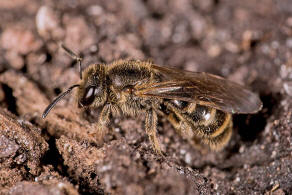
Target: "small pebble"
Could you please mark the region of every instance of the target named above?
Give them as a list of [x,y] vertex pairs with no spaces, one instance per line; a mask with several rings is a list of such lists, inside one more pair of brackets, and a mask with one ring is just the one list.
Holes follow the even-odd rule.
[[290,96],[292,96],[292,81],[288,81],[283,83],[283,87],[286,93]]
[[47,6],[44,6],[40,7],[36,15],[36,26],[39,34],[44,38],[61,38],[64,34],[63,30],[60,28],[59,23],[60,23],[59,18],[56,12],[51,8]]
[[212,45],[212,46],[208,48],[207,52],[208,56],[212,57],[216,57],[220,55],[222,51],[221,47],[218,45]]

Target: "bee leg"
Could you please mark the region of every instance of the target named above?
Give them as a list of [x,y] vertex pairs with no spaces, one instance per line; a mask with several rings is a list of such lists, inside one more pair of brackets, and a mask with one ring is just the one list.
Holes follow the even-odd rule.
[[[192,129],[192,128],[189,123],[185,116],[184,117],[180,110],[176,108],[171,104],[167,102],[165,105],[168,106],[166,107],[172,111],[172,113],[168,114],[167,118],[168,120],[173,126],[180,135],[184,138],[188,140],[189,140],[194,137],[197,137]],[[195,144],[198,145],[200,145],[200,140],[199,138],[195,139],[197,140]]]
[[180,135],[185,139],[189,141],[192,145],[194,147],[203,154],[205,154],[209,151],[208,150],[204,145],[202,138],[203,137],[201,137],[194,133],[193,128],[195,127],[190,126],[190,125],[186,118],[180,113],[178,109],[177,109],[172,105],[168,103],[166,103],[166,106],[174,113],[171,113],[168,115],[168,119],[169,121]]
[[145,128],[153,147],[156,153],[162,155],[162,154],[159,142],[157,136],[156,132],[157,130],[157,113],[152,109],[151,109],[146,112]]
[[173,113],[172,113],[168,115],[168,119],[169,121],[173,126],[177,132],[179,134],[185,139],[189,141],[192,145],[194,147],[203,154],[207,153],[208,150],[202,145],[202,139],[195,134],[194,134],[192,129],[183,118],[181,119],[177,117],[178,116]]
[[187,122],[182,120],[173,113],[169,114],[167,118],[169,121],[180,135],[184,138],[186,139],[190,139],[189,138],[194,136],[194,134],[189,125],[187,125]]
[[99,141],[102,141],[102,139],[105,134],[105,130],[106,126],[109,122],[110,120],[111,107],[108,103],[108,105],[105,105],[102,110],[99,116],[98,122],[97,125],[97,137]]

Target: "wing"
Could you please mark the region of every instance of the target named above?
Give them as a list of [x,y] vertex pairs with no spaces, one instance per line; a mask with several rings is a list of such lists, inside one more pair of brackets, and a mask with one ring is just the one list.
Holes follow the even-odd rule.
[[262,107],[262,103],[258,96],[254,93],[242,86],[218,76],[202,72],[197,72],[183,71],[176,69],[155,65],[151,66],[161,79],[161,82],[137,86],[135,94],[139,96],[149,96],[168,99],[175,99],[184,101],[197,103],[203,105],[209,106],[230,113],[257,113]]

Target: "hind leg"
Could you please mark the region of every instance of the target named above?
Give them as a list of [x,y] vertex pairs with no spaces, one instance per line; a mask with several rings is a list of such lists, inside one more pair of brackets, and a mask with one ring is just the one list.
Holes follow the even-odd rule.
[[202,138],[195,134],[192,128],[186,121],[182,121],[178,119],[179,118],[174,115],[176,114],[171,113],[167,117],[169,121],[180,135],[184,138],[188,140],[192,145],[194,147],[202,153],[204,154],[207,153],[208,149],[207,148],[205,143],[204,145]]
[[187,125],[187,123],[181,120],[173,113],[172,113],[170,114],[169,114],[167,118],[168,120],[180,135],[184,138],[189,139],[189,138],[194,136],[194,134],[189,125]]

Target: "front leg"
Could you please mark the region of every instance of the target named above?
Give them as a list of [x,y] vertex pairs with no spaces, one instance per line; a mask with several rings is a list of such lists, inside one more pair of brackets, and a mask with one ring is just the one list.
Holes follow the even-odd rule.
[[152,109],[146,111],[146,116],[145,125],[146,133],[148,134],[150,141],[151,142],[154,149],[156,153],[161,154],[161,150],[159,142],[157,138],[157,133],[156,135],[157,129],[157,113]]
[[105,129],[107,124],[109,123],[110,119],[109,119],[111,112],[111,106],[110,104],[106,104],[102,109],[102,111],[100,113],[97,125],[97,134],[99,141],[101,141],[105,133]]

